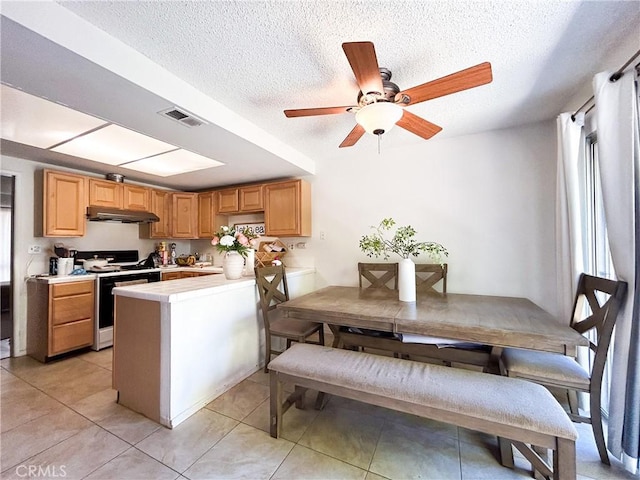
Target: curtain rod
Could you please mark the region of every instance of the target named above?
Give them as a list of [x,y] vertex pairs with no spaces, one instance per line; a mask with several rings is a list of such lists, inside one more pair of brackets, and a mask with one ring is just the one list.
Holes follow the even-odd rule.
[[[640,54],[640,50],[638,50],[627,62],[608,78],[611,82],[615,82],[620,79],[623,75],[625,70]],[[596,98],[592,95],[588,100],[571,115],[571,119],[575,122],[575,115],[576,115],[591,102]],[[593,104],[589,109],[586,110],[585,115],[595,107]]]

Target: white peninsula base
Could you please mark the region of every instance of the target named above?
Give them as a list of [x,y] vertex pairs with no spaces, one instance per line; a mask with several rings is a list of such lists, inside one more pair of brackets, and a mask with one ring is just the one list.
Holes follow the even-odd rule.
[[[169,428],[173,428],[197,411],[264,365],[264,329],[258,307],[259,299],[254,277],[227,281],[222,274],[115,288],[115,322],[114,335],[113,386],[118,392],[118,402]],[[287,268],[287,279],[291,298],[311,292],[315,289],[315,269]]]

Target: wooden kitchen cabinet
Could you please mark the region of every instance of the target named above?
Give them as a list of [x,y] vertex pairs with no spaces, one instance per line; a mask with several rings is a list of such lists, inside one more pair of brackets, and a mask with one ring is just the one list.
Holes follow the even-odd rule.
[[183,238],[192,239],[197,238],[198,228],[197,229],[198,213],[198,198],[196,193],[176,193],[172,193],[171,226],[171,238]]
[[150,211],[150,203],[151,189],[149,188],[137,185],[123,184],[123,208],[129,210]]
[[217,191],[217,211],[219,214],[226,213],[237,213],[239,209],[239,194],[238,189],[236,186],[235,188],[223,189]]
[[87,189],[86,184],[86,177],[69,173],[49,170],[43,170],[43,226],[42,235],[46,237],[79,237],[85,235],[86,221]]
[[197,226],[198,238],[211,238],[216,231],[222,226],[228,224],[228,216],[218,214],[217,207],[217,192],[212,191],[210,192],[206,192],[198,193],[198,217]]
[[219,190],[217,192],[217,199],[218,203],[217,208],[217,213],[245,213],[260,212],[264,210],[263,185],[259,184],[240,187],[236,187]]
[[162,272],[161,277],[161,281],[166,281],[178,279],[182,278],[182,272],[180,271],[172,271],[170,272]]
[[167,190],[162,190],[150,189],[149,193],[150,201],[150,211],[159,217],[159,222],[141,224],[139,227],[139,234],[140,238],[160,239],[167,239],[171,237],[171,227],[172,219],[171,215],[172,201],[172,192]]
[[192,271],[173,271],[169,272],[162,272],[162,281],[165,281],[178,279],[196,277],[210,275],[214,275],[214,272]]
[[121,183],[105,180],[89,178],[89,206],[98,206],[122,209],[123,207],[123,186]]
[[34,280],[27,283],[28,307],[27,342],[27,354],[42,362],[57,355],[92,345],[94,341],[95,321],[94,279],[60,283],[50,283]]
[[287,181],[265,184],[264,189],[265,231],[267,236],[289,237],[294,236],[311,236],[311,191],[309,183],[300,179]]

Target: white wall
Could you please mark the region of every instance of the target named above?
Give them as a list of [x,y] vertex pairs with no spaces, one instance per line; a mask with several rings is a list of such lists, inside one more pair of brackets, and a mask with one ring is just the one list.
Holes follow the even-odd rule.
[[[359,239],[384,217],[393,217],[399,225],[412,225],[417,231],[417,240],[441,242],[449,251],[448,292],[454,292],[527,297],[552,313],[556,313],[554,224],[556,144],[555,122],[549,122],[455,138],[422,142],[403,149],[385,149],[383,137],[380,156],[370,138],[368,147],[359,146],[363,153],[357,158],[344,159],[338,154],[329,161],[319,163],[316,177],[308,179],[313,183],[313,238],[308,240],[308,251],[314,251],[319,287],[328,284],[357,285],[357,262],[369,260],[358,248]],[[421,256],[416,261],[429,261]],[[321,232],[325,233],[325,240],[320,239]]]
[[[34,186],[35,171],[44,168],[69,171],[77,173],[86,173],[2,155],[0,169],[3,174],[14,175],[16,179],[14,205],[14,274],[13,278],[14,292],[14,335],[13,340],[15,356],[26,354],[26,338],[27,304],[25,278],[30,275],[48,272],[48,258],[54,255],[52,249],[54,243],[61,242],[81,250],[138,250],[141,259],[154,250],[156,241],[138,238],[138,225],[109,222],[87,222],[87,231],[85,237],[67,238],[56,238],[34,237],[34,188],[42,189],[41,185]],[[177,253],[188,253],[190,249],[190,241],[177,242]],[[27,250],[29,245],[41,245],[43,253],[39,255],[28,255]]]

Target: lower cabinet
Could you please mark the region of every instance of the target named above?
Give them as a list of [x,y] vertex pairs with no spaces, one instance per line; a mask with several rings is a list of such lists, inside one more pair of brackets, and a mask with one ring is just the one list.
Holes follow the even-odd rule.
[[94,341],[94,313],[95,309],[94,290],[94,280],[57,283],[47,283],[46,281],[30,280],[27,285],[28,301],[27,354],[43,362],[49,358],[57,355],[92,345]]
[[162,281],[173,280],[178,279],[196,277],[201,276],[212,275],[216,273],[212,272],[192,271],[172,271],[170,272],[162,272]]

